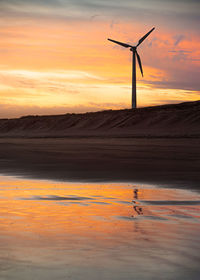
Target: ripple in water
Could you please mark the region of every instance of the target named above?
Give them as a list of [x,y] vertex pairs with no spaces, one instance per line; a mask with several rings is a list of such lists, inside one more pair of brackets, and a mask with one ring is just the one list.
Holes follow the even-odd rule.
[[130,279],[199,279],[200,215],[200,196],[198,192],[188,190],[160,188],[155,186],[124,184],[93,184],[65,183],[49,181],[31,180],[25,180],[12,177],[0,176],[0,220],[0,279],[18,279],[22,280],[33,279],[90,279],[94,280],[107,279],[123,280]]

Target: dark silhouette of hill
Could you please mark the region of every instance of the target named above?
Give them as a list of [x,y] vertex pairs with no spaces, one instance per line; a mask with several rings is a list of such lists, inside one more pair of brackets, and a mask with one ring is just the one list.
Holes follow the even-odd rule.
[[0,119],[0,137],[52,137],[89,136],[140,137],[200,137],[200,101],[196,101],[194,102],[187,102],[183,103],[149,107],[135,109],[115,110],[111,110],[79,114],[52,115],[46,116],[26,116],[14,119]]

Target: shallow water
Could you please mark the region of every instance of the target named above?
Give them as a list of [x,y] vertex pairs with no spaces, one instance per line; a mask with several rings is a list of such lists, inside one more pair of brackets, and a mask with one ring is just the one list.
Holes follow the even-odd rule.
[[85,184],[23,179],[12,177],[0,176],[0,279],[30,280],[35,279],[72,279],[76,280],[83,279],[95,280],[104,279],[126,280],[135,279],[199,279],[200,270],[199,266],[200,256],[200,194],[194,191],[178,189],[170,189],[147,185],[121,184]]

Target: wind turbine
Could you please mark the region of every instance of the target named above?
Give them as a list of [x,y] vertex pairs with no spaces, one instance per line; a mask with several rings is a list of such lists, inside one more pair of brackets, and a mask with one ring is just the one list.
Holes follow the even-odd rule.
[[120,42],[115,40],[109,39],[108,40],[115,43],[120,45],[126,48],[130,48],[130,52],[131,50],[133,54],[132,57],[132,109],[136,108],[137,107],[136,92],[136,56],[139,65],[142,76],[143,76],[143,72],[141,60],[139,55],[137,51],[137,47],[146,39],[155,28],[153,28],[147,33],[139,40],[137,45],[135,46],[130,45],[125,43]]

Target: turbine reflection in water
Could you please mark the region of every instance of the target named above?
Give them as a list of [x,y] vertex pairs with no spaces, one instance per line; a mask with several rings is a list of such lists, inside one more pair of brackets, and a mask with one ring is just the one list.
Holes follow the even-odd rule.
[[23,180],[12,177],[0,176],[0,187],[0,216],[1,220],[0,229],[1,236],[0,241],[0,279],[9,279],[112,279],[198,279],[199,271],[199,220],[200,196],[197,192],[178,189],[166,189],[153,186],[145,186],[126,184],[87,184],[32,180]]

